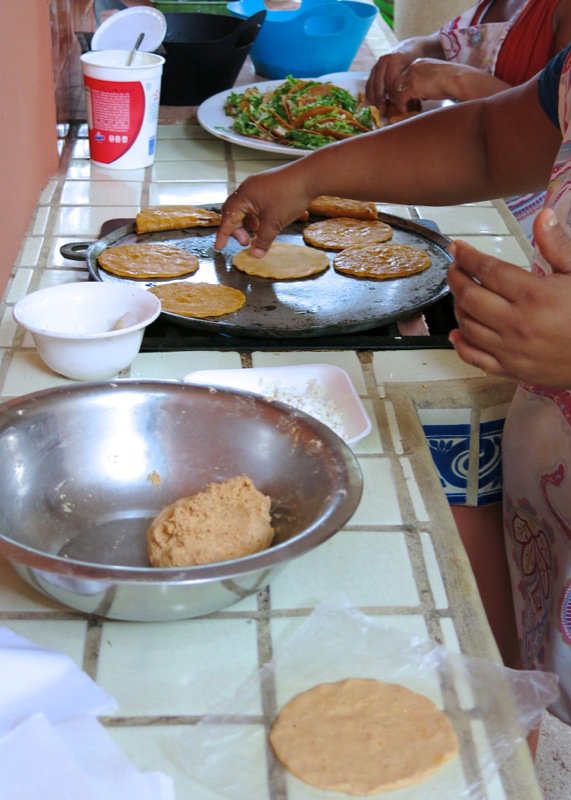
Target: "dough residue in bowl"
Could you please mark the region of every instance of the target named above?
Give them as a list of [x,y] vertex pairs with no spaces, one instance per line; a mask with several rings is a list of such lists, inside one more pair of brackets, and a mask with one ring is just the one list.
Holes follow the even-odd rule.
[[212,483],[203,491],[191,496],[179,499],[162,510],[151,524],[147,532],[147,548],[150,564],[155,567],[191,566],[237,559],[263,550],[271,544],[274,534],[270,514],[271,498],[258,491],[249,476],[241,475],[219,483]]

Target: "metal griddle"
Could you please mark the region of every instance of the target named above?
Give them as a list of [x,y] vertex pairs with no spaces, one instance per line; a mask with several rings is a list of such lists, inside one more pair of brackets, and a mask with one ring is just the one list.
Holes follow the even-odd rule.
[[[363,331],[407,317],[431,305],[448,293],[447,272],[451,259],[448,251],[449,239],[425,225],[389,214],[379,213],[378,219],[393,226],[394,234],[392,241],[426,249],[431,255],[432,265],[424,272],[404,278],[382,281],[363,280],[338,274],[332,267],[320,275],[295,281],[277,281],[249,276],[232,268],[232,255],[243,248],[232,239],[223,252],[214,251],[215,228],[195,228],[136,235],[134,222],[120,227],[95,242],[64,245],[61,252],[68,258],[85,259],[91,278],[100,281],[117,281],[149,286],[160,282],[125,279],[107,273],[98,266],[97,259],[100,253],[108,247],[137,242],[160,242],[189,250],[200,259],[198,272],[184,280],[191,282],[219,283],[239,289],[246,294],[246,303],[240,310],[225,317],[206,319],[187,318],[165,311],[162,315],[177,324],[200,330],[231,335],[280,338],[314,337]],[[310,217],[309,221],[292,223],[277,237],[280,241],[303,245],[302,233],[305,226],[322,217]],[[221,206],[207,206],[219,212]],[[325,250],[332,259],[335,252]]]

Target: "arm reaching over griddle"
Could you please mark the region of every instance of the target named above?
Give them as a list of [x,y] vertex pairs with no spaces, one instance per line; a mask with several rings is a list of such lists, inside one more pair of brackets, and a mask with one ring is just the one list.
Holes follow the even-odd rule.
[[222,249],[232,235],[243,245],[251,244],[254,254],[263,255],[279,232],[301,214],[317,195],[333,195],[355,199],[404,204],[447,205],[470,202],[540,190],[546,186],[562,135],[545,114],[538,99],[537,77],[527,83],[489,97],[430,112],[390,127],[325,147],[286,165],[247,178],[225,202],[215,247]]

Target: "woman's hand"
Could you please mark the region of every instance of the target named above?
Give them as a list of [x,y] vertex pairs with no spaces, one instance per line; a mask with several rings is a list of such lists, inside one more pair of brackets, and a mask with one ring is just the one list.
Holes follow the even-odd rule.
[[222,219],[216,236],[215,249],[222,250],[231,236],[244,246],[251,245],[252,255],[261,257],[265,254],[278,233],[307,210],[310,203],[319,192],[313,194],[305,190],[304,171],[296,171],[291,164],[248,177],[239,188],[228,197],[222,208]]
[[440,45],[438,33],[423,37],[414,37],[402,41],[390,52],[380,57],[371,71],[366,84],[366,98],[368,102],[376,106],[384,113],[388,96],[394,96],[395,88],[402,74],[414,60],[424,56],[444,59],[444,54]]
[[396,86],[405,70],[414,60],[413,54],[396,51],[380,57],[369,75],[365,90],[366,98],[369,103],[378,107],[383,115],[388,98],[394,96]]
[[458,329],[451,332],[450,339],[462,359],[491,375],[511,377],[521,381],[557,388],[571,388],[571,327],[569,323],[571,311],[571,240],[558,221],[553,211],[548,208],[538,214],[534,226],[534,235],[540,252],[553,270],[553,274],[541,276],[479,252],[464,242],[455,242],[452,246],[454,261],[449,271],[449,284],[454,297]]
[[420,58],[415,60],[407,67],[393,84],[387,87],[389,99],[401,113],[405,113],[409,102],[421,100],[445,100],[462,101],[491,95],[508,87],[504,82],[475,67],[429,58]]

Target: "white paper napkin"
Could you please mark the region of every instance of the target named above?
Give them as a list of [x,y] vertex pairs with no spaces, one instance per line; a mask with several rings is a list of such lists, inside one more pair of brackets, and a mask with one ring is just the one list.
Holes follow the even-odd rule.
[[7,800],[90,800],[174,800],[174,785],[171,778],[159,772],[139,772],[125,756],[95,716],[117,708],[115,700],[98,686],[65,654],[40,648],[6,628],[0,628],[0,797]]
[[140,773],[133,767],[96,719],[85,715],[52,725],[42,713],[30,717],[0,739],[0,771],[3,800],[68,800],[174,800],[174,791],[171,779],[160,773]]
[[7,628],[0,628],[0,736],[32,714],[43,713],[51,723],[82,714],[98,715],[117,709],[116,701],[96,684],[65,654],[40,648]]

